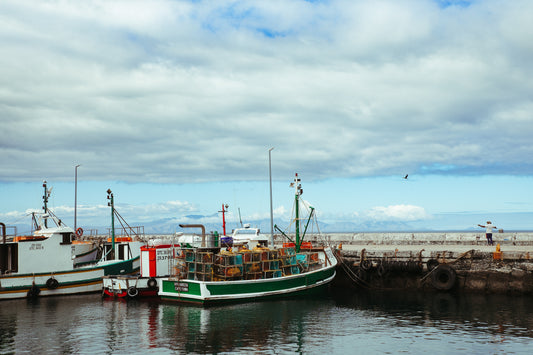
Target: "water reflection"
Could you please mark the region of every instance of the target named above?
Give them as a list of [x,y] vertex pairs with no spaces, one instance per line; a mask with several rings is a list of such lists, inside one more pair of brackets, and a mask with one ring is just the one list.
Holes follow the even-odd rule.
[[335,300],[337,306],[377,312],[384,316],[395,326],[410,326],[455,327],[463,327],[471,331],[487,332],[496,335],[502,335],[502,339],[507,335],[522,337],[533,337],[533,305],[530,297],[524,296],[491,295],[487,294],[469,294],[406,292],[390,291],[386,292],[370,291],[352,293],[336,293]]
[[[199,353],[211,353],[228,352],[238,349],[242,351],[259,352],[275,344],[279,350],[294,351],[301,349],[305,330],[311,323],[306,317],[310,314],[319,312],[324,304],[323,300],[308,300],[298,301],[283,301],[251,303],[205,308],[172,304],[160,304],[150,316],[149,322],[152,326],[147,336],[157,342],[157,339],[169,339],[168,347],[172,350]],[[162,344],[152,344],[157,347]]]
[[337,290],[328,297],[251,303],[205,308],[153,301],[132,301],[102,300],[99,295],[43,298],[30,302],[22,300],[0,302],[0,353],[50,353],[75,354],[112,353],[322,353],[340,354],[353,353],[355,349],[380,353],[414,352],[450,353],[457,352],[519,353],[533,345],[533,306],[529,297],[400,292],[369,292],[345,293]]

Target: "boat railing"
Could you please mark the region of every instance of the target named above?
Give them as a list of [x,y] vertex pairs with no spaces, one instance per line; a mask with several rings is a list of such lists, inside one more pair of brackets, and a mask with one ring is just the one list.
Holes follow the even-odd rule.
[[[13,241],[14,237],[18,236],[17,235],[17,230],[16,226],[7,226],[3,223],[0,222],[0,226],[2,226],[2,242],[4,243]],[[14,231],[11,233],[8,232],[9,228],[10,229]]]
[[[115,237],[144,237],[145,233],[144,228],[144,226],[128,226],[126,227],[117,227],[114,229],[114,233]],[[107,228],[107,235],[105,236],[109,236],[112,235],[112,230],[111,228]]]

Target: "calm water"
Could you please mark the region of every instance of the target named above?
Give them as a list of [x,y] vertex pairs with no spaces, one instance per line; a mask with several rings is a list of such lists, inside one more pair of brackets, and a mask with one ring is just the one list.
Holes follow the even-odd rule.
[[438,354],[524,354],[533,352],[533,298],[527,297],[397,293],[372,293],[331,294],[325,298],[263,302],[205,308],[148,301],[114,301],[102,300],[99,295],[44,298],[33,301],[20,300],[0,302],[0,353],[102,354],[161,353],[255,353],[273,354],[288,353],[323,354],[423,353]]

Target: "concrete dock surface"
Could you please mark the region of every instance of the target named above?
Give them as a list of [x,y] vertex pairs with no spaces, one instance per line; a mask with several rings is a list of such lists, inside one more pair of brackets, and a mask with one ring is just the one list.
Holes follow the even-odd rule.
[[433,258],[438,255],[443,256],[455,257],[473,250],[480,254],[488,254],[497,252],[498,245],[504,259],[533,259],[533,233],[525,232],[493,233],[493,245],[488,245],[484,232],[472,232],[441,232],[403,233],[355,233],[349,234],[345,233],[331,234],[327,235],[327,240],[333,245],[340,246],[345,256],[358,256],[364,249],[365,255],[386,256],[399,256],[406,257],[407,253],[412,257],[420,255],[424,258]]

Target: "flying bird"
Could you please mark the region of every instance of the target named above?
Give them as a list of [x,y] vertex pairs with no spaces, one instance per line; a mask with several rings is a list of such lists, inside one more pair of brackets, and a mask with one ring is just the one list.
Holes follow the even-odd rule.
[[404,179],[406,179],[407,181],[408,177],[408,175],[407,173],[404,177]]

